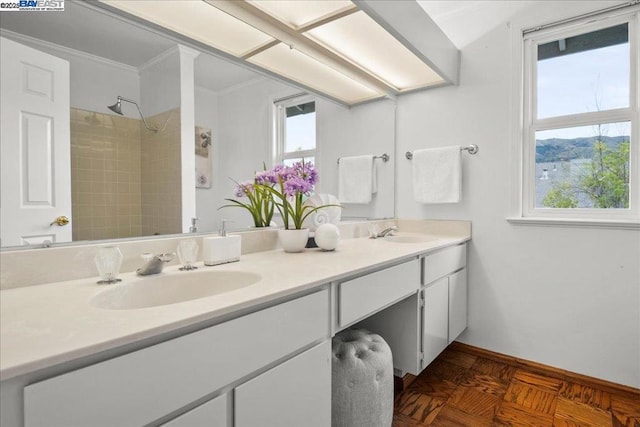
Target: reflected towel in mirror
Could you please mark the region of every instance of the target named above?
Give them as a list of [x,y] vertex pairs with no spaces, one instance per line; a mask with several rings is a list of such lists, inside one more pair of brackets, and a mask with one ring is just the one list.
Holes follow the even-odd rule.
[[341,203],[356,204],[367,204],[371,202],[372,194],[377,190],[374,186],[374,155],[360,155],[362,156],[341,157],[338,166],[338,197]]

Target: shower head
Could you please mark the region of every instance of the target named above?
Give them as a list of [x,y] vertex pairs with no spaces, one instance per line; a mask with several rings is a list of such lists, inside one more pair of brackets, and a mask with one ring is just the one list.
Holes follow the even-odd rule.
[[158,129],[149,127],[141,110],[139,106],[135,101],[124,98],[118,95],[116,104],[108,106],[110,110],[120,115],[123,115],[122,110],[122,106],[121,108],[122,101],[128,102],[134,104],[137,108],[144,124],[147,129],[154,132],[158,132]]
[[116,113],[120,115],[123,115],[121,107],[121,101],[122,101],[121,97],[118,97],[117,101],[115,104],[108,106],[109,109]]

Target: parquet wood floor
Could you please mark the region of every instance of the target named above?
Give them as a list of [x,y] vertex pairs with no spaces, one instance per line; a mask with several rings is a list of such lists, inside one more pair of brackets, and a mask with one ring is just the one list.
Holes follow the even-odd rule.
[[393,427],[439,426],[500,427],[504,426],[541,427],[549,426],[566,427],[640,427],[640,390],[623,387],[619,390],[596,381],[583,380],[580,375],[567,373],[562,375],[552,368],[546,373],[542,364],[530,367],[509,358],[493,358],[489,355],[472,351],[463,345],[453,345],[447,349],[396,397]]

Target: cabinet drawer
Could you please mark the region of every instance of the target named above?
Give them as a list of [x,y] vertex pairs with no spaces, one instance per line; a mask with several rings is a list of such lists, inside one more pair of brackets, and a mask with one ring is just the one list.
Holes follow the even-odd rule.
[[447,248],[429,255],[425,257],[425,261],[424,284],[428,284],[457,270],[465,266],[466,264],[466,244],[459,245]]
[[289,360],[240,386],[235,389],[235,427],[295,426],[316,427],[331,427],[331,341],[327,340],[315,347]]
[[200,427],[204,426],[219,427],[226,427],[228,423],[227,410],[228,395],[224,394],[199,406],[184,414],[162,425],[162,427]]
[[329,336],[329,297],[327,289],[193,333],[28,386],[24,390],[25,426],[117,426],[121,427],[145,425],[202,397],[242,377],[319,339]]
[[420,286],[420,265],[419,260],[414,260],[370,274],[339,284],[339,326],[344,327],[397,301],[416,292]]

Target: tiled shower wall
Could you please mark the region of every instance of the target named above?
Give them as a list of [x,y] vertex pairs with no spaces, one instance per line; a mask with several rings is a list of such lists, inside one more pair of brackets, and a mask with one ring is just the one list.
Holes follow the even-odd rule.
[[181,212],[182,208],[181,173],[181,134],[180,109],[178,108],[151,117],[147,120],[151,126],[157,126],[160,130],[156,133],[148,131],[142,127],[141,140],[141,173],[142,235],[171,234],[182,232]]
[[96,240],[181,232],[181,191],[180,110],[176,109],[148,118],[149,125],[161,128],[157,133],[147,130],[140,120],[71,108],[72,215],[73,240]]
[[73,229],[72,236],[73,240],[92,240],[140,236],[141,229],[140,120],[72,108],[71,113],[71,164]]

